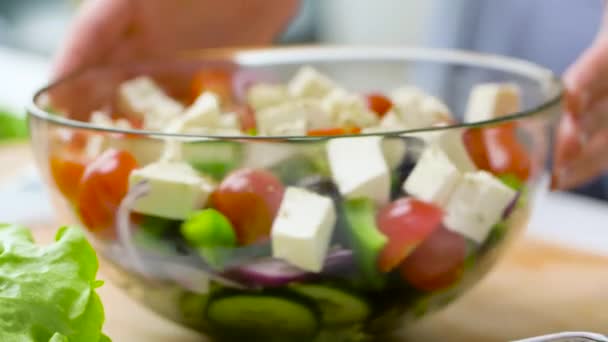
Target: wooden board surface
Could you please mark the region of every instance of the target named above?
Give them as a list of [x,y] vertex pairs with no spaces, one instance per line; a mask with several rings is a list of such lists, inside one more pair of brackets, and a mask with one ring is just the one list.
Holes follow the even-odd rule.
[[[453,341],[457,342],[502,341],[559,331],[585,330],[608,333],[608,258],[524,238],[515,241],[496,268],[478,285],[446,309],[421,321],[403,334],[396,341]],[[200,336],[163,319],[133,301],[108,281],[99,291],[105,306],[107,319],[104,331],[116,341],[177,342],[205,341]],[[7,180],[31,161],[30,151],[22,146],[0,147],[0,183]],[[49,222],[32,222],[38,239],[48,241],[52,230]]]

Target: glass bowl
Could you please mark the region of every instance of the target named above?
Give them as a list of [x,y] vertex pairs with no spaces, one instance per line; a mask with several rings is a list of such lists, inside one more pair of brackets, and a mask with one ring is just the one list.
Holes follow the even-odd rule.
[[[299,47],[245,50],[213,50],[194,52],[167,59],[91,68],[79,71],[40,90],[29,109],[31,137],[38,165],[52,193],[57,210],[65,223],[80,224],[87,232],[101,259],[103,273],[138,301],[170,319],[220,340],[292,341],[357,340],[391,334],[398,326],[406,326],[459,297],[490,269],[508,240],[525,226],[536,194],[543,187],[554,128],[559,113],[563,87],[553,73],[522,60],[457,51],[401,48],[325,47]],[[285,82],[303,65],[313,66],[352,92],[385,92],[403,85],[413,85],[446,102],[454,118],[451,125],[421,129],[333,136],[275,136],[174,134],[133,128],[110,128],[88,122],[93,112],[99,110],[115,114],[118,107],[116,92],[122,82],[141,75],[150,76],[171,96],[188,105],[191,80],[200,70],[221,70]],[[128,184],[129,173],[158,161],[171,148],[180,150],[180,158],[212,182],[222,183],[218,189],[207,189],[211,205],[227,216],[205,216],[212,228],[187,228],[182,220],[157,217],[166,211],[189,212],[193,200],[190,192],[179,193],[149,180]],[[468,95],[474,85],[487,82],[508,82],[520,88],[522,110],[501,117],[463,124]],[[401,185],[417,172],[417,185],[445,192],[449,168],[416,169],[433,146],[467,154],[473,168],[459,175],[449,197],[419,200]],[[387,171],[361,195],[343,192],[348,177],[377,172],[379,166]],[[488,222],[500,204],[496,188],[511,195],[495,222]],[[135,209],[142,200],[157,208],[159,215],[143,215]],[[218,243],[195,243],[184,234],[202,235]],[[245,189],[223,184],[232,176],[232,185],[245,181]],[[301,199],[292,188],[306,189]],[[278,229],[280,219],[292,225]],[[289,219],[289,210],[296,210],[295,219]],[[378,164],[379,149],[385,161]],[[390,192],[390,203],[381,198]],[[287,196],[293,202],[283,208]],[[303,226],[301,232],[291,226]]]

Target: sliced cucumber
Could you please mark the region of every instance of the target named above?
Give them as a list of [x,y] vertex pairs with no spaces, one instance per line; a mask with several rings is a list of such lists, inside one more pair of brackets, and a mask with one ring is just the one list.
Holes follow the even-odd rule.
[[305,284],[298,284],[291,287],[293,290],[314,300],[321,312],[322,320],[323,325],[331,327],[354,324],[363,322],[370,315],[370,307],[363,299],[351,293],[335,288],[321,285]]
[[220,295],[210,300],[206,310],[206,316],[217,335],[225,338],[243,341],[311,341],[319,330],[319,317],[313,306],[306,299],[296,294],[281,293],[273,294],[256,294],[236,293],[238,294]]
[[204,142],[188,143],[182,145],[182,149],[183,159],[189,163],[200,172],[212,177],[217,180],[221,180],[226,174],[237,167],[240,163],[243,156],[242,147],[239,143],[233,142],[209,141]]

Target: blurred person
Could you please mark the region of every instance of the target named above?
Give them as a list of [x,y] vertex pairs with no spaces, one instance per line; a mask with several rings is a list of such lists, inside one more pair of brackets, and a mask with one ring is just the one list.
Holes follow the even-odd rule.
[[[608,10],[602,9],[598,0],[595,13],[599,18],[603,12],[603,23],[594,40],[585,47],[569,45],[562,46],[560,51],[543,51],[550,41],[566,40],[572,45],[585,41],[566,36],[578,28],[582,22],[572,19],[577,7],[586,6],[592,1],[551,0],[514,0],[506,1],[484,0],[437,1],[436,16],[444,18],[433,20],[439,36],[449,37],[450,29],[445,23],[458,22],[457,13],[463,14],[457,28],[471,28],[462,34],[465,43],[461,47],[521,57],[546,64],[526,52],[539,51],[547,56],[560,57],[569,64],[575,58],[567,53],[577,53],[576,61],[565,70],[564,79],[567,90],[566,111],[559,128],[556,148],[555,185],[563,189],[575,187],[588,182],[608,168]],[[228,1],[208,0],[89,0],[84,3],[57,59],[54,76],[59,77],[83,66],[170,55],[179,50],[210,47],[271,44],[298,11],[298,0],[232,0]],[[565,29],[562,36],[547,35],[547,23]],[[588,24],[594,22],[588,19],[582,23]]]

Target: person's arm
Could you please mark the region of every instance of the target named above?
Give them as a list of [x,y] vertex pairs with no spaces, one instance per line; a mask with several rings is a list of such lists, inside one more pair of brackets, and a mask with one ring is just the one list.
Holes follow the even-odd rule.
[[226,1],[206,0],[87,0],[83,5],[57,58],[54,71],[55,77],[60,77],[80,67],[97,64],[174,54],[180,50],[212,47],[265,45],[272,43],[273,39],[285,28],[297,10],[299,4],[297,0],[232,0]]
[[554,186],[563,189],[579,186],[589,181],[608,170],[608,8],[606,6],[603,23],[593,43],[567,71],[564,76],[564,82],[567,90],[566,105],[566,112],[559,125],[554,175]]

